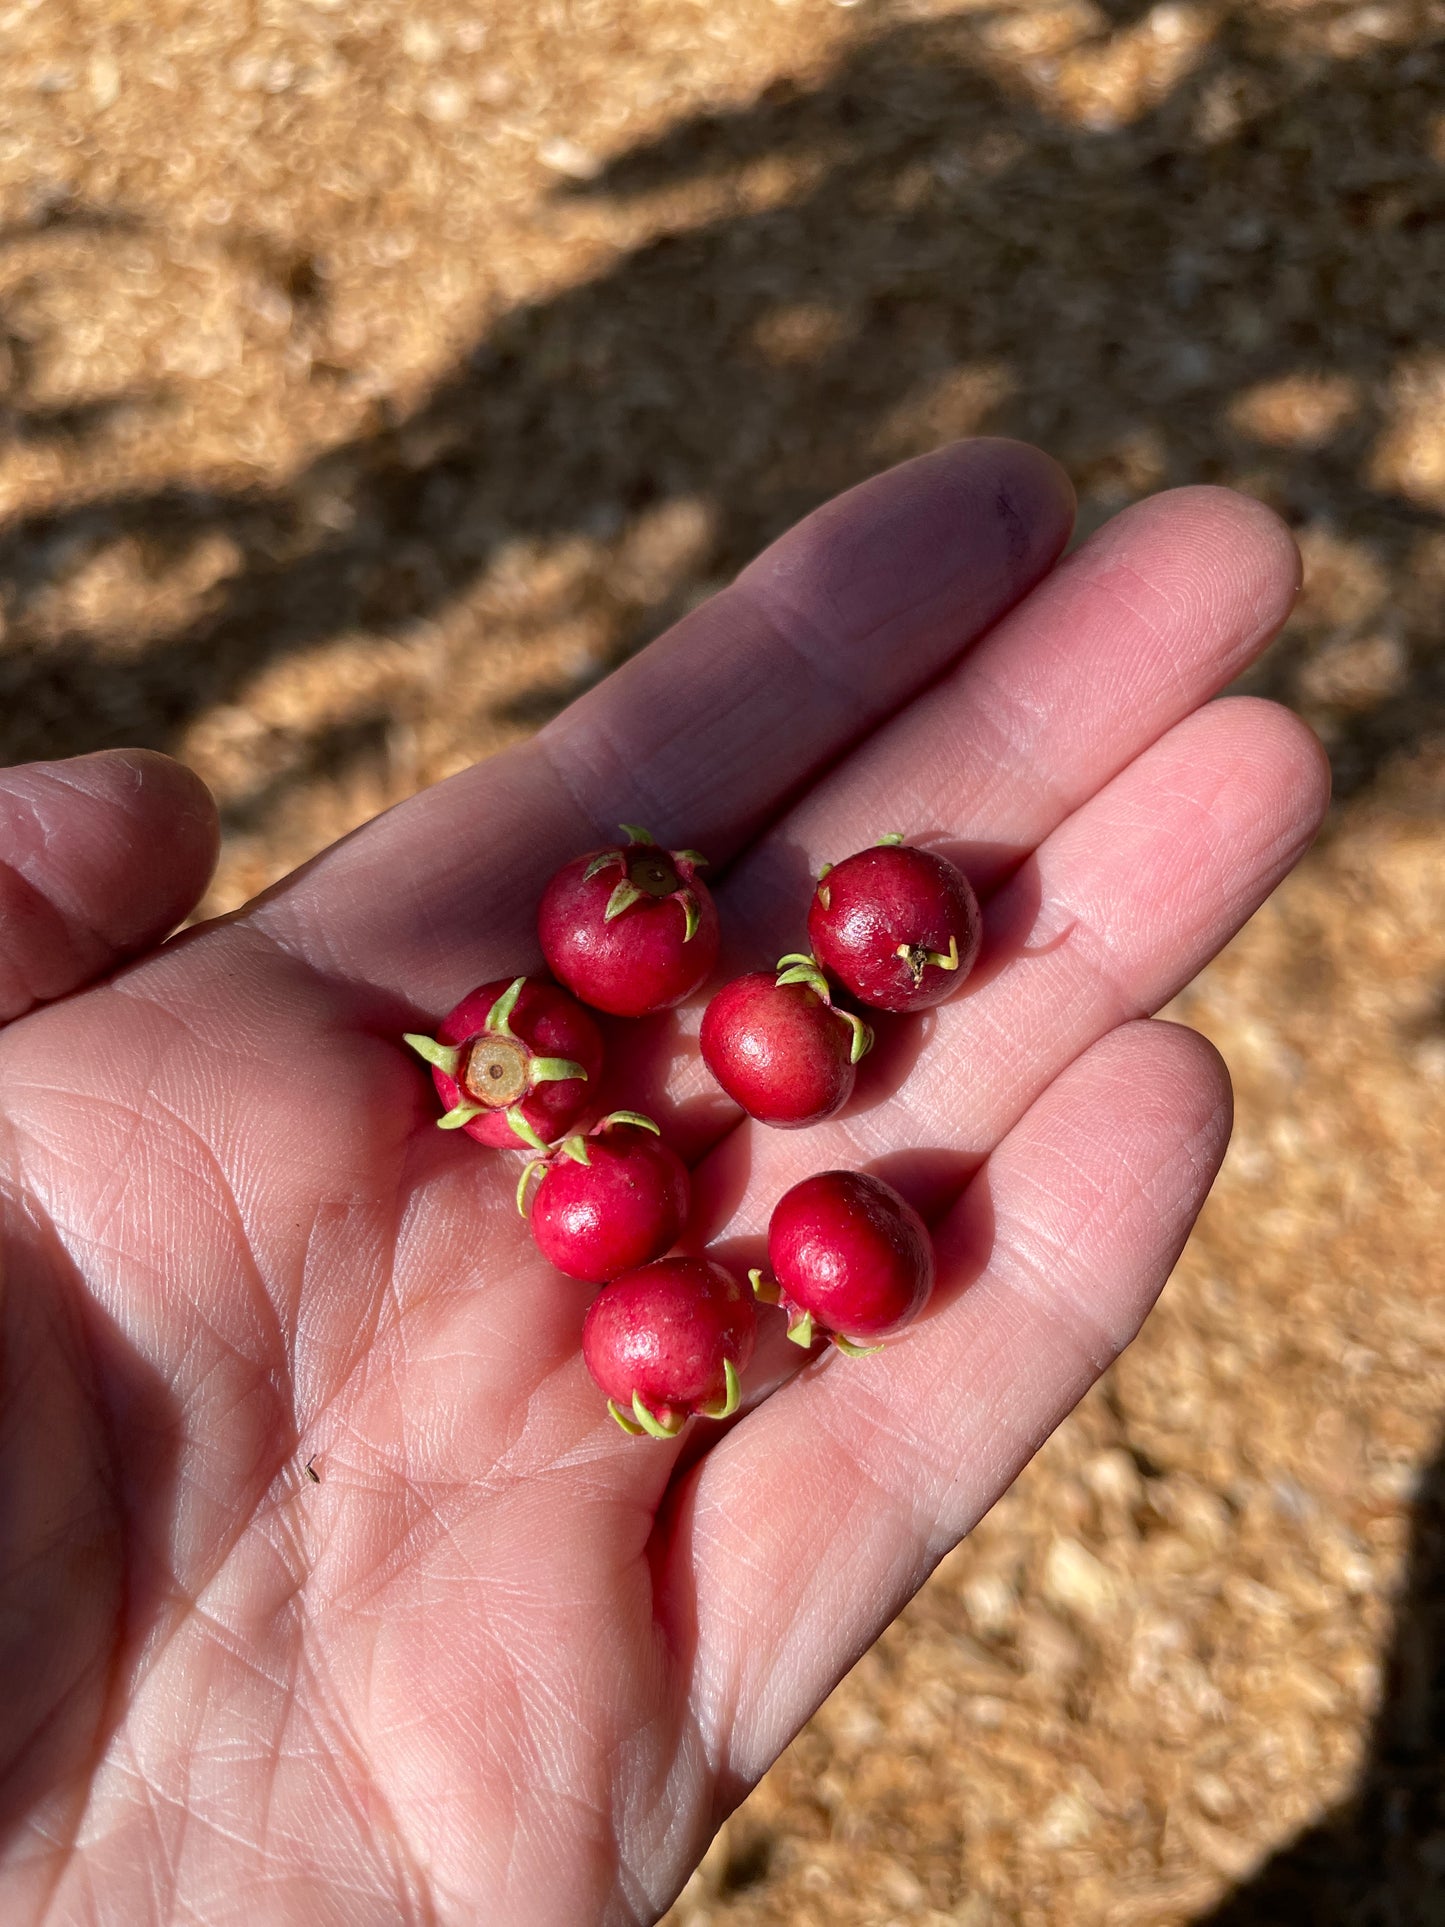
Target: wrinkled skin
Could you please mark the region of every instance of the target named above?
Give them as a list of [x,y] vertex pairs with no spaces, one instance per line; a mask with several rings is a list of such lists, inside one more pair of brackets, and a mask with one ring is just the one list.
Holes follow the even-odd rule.
[[[0,1163],[4,1255],[0,1478],[0,1919],[32,1921],[556,1924],[650,1921],[680,1887],[719,1820],[1134,1332],[1171,1266],[1225,1147],[1229,1086],[1213,1051],[1176,1025],[1144,1021],[1228,938],[1307,846],[1326,803],[1324,759],[1300,723],[1263,702],[1206,702],[1264,646],[1296,592],[1293,545],[1264,508],[1213,489],[1162,496],[1127,511],[1057,568],[1071,505],[1053,465],[1014,444],[971,443],[910,463],[827,506],[529,744],[450,780],[348,839],[239,915],[151,949],[202,891],[215,825],[195,781],[160,757],[117,753],[0,774]],[[853,1106],[808,1134],[743,1125],[696,1059],[696,1008],[639,1030],[627,1097],[691,1157],[705,1234],[758,1252],[773,1200],[810,1169],[876,1164],[932,1221],[940,1281],[926,1313],[876,1358],[801,1357],[768,1311],[741,1416],[669,1443],[625,1437],[607,1416],[578,1351],[587,1294],[542,1265],[512,1201],[519,1160],[436,1130],[431,1080],[397,1039],[478,982],[536,968],[534,909],[553,869],[641,815],[663,841],[709,852],[737,970],[795,945],[810,872],[887,821],[938,827],[969,848],[990,942],[965,990],[866,1059]]]

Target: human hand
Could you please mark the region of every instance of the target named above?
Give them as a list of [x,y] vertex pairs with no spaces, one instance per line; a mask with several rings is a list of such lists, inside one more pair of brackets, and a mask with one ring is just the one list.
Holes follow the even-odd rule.
[[[719,1821],[1136,1330],[1177,1255],[1225,1148],[1229,1084],[1212,1049],[1180,1027],[1144,1021],[1224,943],[1304,850],[1326,806],[1327,770],[1314,738],[1286,711],[1248,700],[1201,706],[1269,641],[1297,587],[1293,545],[1265,509],[1217,490],[1180,491],[1130,509],[1056,569],[1071,510],[1063,478],[1033,450],[982,441],[914,461],[830,504],[536,738],[391,811],[234,917],[186,934],[101,982],[123,952],[157,941],[205,887],[215,823],[194,778],[159,757],[112,755],[0,774],[0,1077],[0,1678],[3,1919],[119,1921],[614,1923],[652,1920],[677,1892]],[[846,1115],[799,1134],[742,1124],[697,1061],[695,1011],[612,1031],[617,1100],[652,1113],[696,1168],[697,1235],[729,1257],[755,1252],[773,1199],[812,1169],[879,1168],[933,1218],[941,1285],[925,1316],[875,1358],[798,1357],[773,1313],[737,1419],[664,1443],[622,1435],[580,1363],[586,1292],[539,1262],[512,1200],[518,1160],[435,1130],[431,1082],[400,1043],[478,982],[536,968],[534,904],[557,864],[612,837],[620,819],[709,852],[733,966],[759,968],[798,944],[811,873],[890,829],[948,842],[984,898],[985,954],[961,993],[924,1018],[885,1025]]]

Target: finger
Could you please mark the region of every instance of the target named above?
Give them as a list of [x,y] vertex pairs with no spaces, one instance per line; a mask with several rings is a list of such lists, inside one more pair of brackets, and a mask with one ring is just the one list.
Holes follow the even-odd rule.
[[199,777],[167,756],[136,748],[0,770],[0,1021],[10,1021],[34,1006],[91,983],[125,958],[161,940],[197,905],[215,865],[219,833],[215,803]]
[[534,742],[463,773],[369,826],[283,887],[257,914],[281,941],[324,954],[329,965],[436,1003],[459,994],[470,983],[535,965],[534,909],[540,886],[555,865],[614,831],[618,820],[641,821],[663,840],[695,844],[720,863],[819,770],[926,684],[1045,573],[1066,541],[1073,505],[1066,478],[1046,456],[1019,443],[982,441],[955,445],[874,478],[820,509],[770,548],[739,579],[566,712]]
[[858,1362],[828,1353],[744,1420],[690,1475],[681,1489],[658,1595],[695,1620],[696,1667],[707,1742],[724,1762],[724,1793],[734,1798],[761,1773],[833,1685],[996,1498],[1099,1373],[1132,1337],[1173,1265],[1225,1151],[1230,1111],[1227,1073],[1209,1045],[1174,1025],[1139,1022],[1109,1034],[1054,1082],[989,1160],[939,1231],[940,1290],[925,1318],[880,1354]]
[[1051,460],[1023,443],[983,440],[959,443],[875,477],[821,507],[745,569],[735,584],[557,719],[543,735],[544,747],[591,821],[608,825],[621,811],[642,808],[666,828],[701,838],[721,856],[758,828],[786,797],[917,691],[1032,587],[1059,555],[1073,518],[1070,485]]
[[[962,846],[970,880],[985,893],[1077,807],[1169,729],[1241,673],[1278,631],[1299,592],[1299,555],[1285,525],[1263,505],[1223,488],[1191,488],[1168,492],[1124,511],[1054,571],[942,680],[872,736],[810,792],[728,881],[729,896],[747,905],[752,924],[770,919],[753,941],[794,943],[816,868],[867,845],[888,829]],[[796,899],[799,874],[808,877],[801,906]]]
[[[923,697],[861,745],[747,852],[718,893],[727,943],[723,972],[757,968],[807,944],[803,919],[818,867],[872,842],[884,829],[902,829],[956,857],[985,895],[1095,792],[1234,676],[1266,645],[1290,609],[1298,582],[1298,556],[1283,524],[1261,505],[1222,489],[1189,489],[1163,495],[1122,514],[1051,575]],[[633,1102],[658,1117],[697,1155],[738,1116],[693,1055],[677,1049],[677,1022],[669,1022],[651,1053],[647,1036],[633,1039],[627,1063]],[[876,1091],[888,1065],[886,1025],[880,1050],[863,1071],[864,1087]]]
[[1119,1023],[1158,1009],[1232,936],[1309,845],[1328,802],[1328,766],[1313,734],[1286,710],[1255,699],[1235,698],[1209,705],[1177,726],[1070,817],[990,901],[986,911],[987,946],[973,980],[923,1022],[907,1019],[890,1032],[875,1078],[851,1112],[802,1135],[751,1128],[725,1140],[697,1174],[702,1208],[732,1205],[731,1235],[759,1234],[778,1194],[810,1170],[862,1164],[906,1146],[928,1151],[928,1159],[900,1159],[899,1183],[925,1213],[940,1209],[1061,1069]]

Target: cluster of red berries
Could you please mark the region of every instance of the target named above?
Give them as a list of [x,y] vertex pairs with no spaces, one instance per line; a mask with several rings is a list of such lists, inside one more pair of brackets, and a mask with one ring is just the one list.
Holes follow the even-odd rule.
[[[428,1061],[444,1108],[440,1128],[462,1130],[482,1144],[531,1151],[517,1186],[517,1203],[544,1258],[570,1277],[604,1286],[587,1313],[583,1355],[617,1422],[630,1432],[674,1437],[691,1413],[721,1419],[734,1413],[756,1336],[755,1300],[784,1308],[790,1338],[805,1348],[824,1337],[854,1356],[914,1318],[931,1293],[935,1263],[927,1229],[912,1207],[881,1179],[855,1171],[824,1171],[792,1187],[773,1209],[767,1239],[771,1276],[750,1272],[751,1293],[720,1263],[671,1253],[687,1222],[691,1203],[688,1170],[648,1117],[623,1109],[578,1132],[602,1070],[603,1037],[586,1007],[633,1019],[678,1004],[703,986],[718,959],[719,923],[696,850],[663,851],[644,830],[624,825],[630,844],[576,858],[550,880],[538,910],[539,943],[559,986],[522,977],[476,988],[443,1021],[435,1038],[411,1033],[405,1040]],[[821,873],[806,920],[812,950],[726,984],[707,1005],[700,1036],[703,1058],[720,1085],[756,1120],[787,1129],[817,1123],[846,1105],[874,1033],[861,1014],[838,1002],[834,982],[857,1004],[892,1013],[937,1005],[962,981],[976,958],[981,926],[974,892],[953,864],[891,836]]]

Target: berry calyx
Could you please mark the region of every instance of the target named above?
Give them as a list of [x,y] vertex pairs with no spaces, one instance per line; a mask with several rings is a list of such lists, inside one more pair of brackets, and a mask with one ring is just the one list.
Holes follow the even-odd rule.
[[931,1239],[921,1217],[890,1185],[868,1173],[829,1170],[799,1182],[779,1199],[770,1220],[767,1242],[771,1281],[757,1270],[749,1275],[758,1300],[780,1305],[788,1315],[788,1337],[805,1348],[824,1335],[850,1357],[878,1348],[875,1341],[904,1327],[925,1305],[933,1288],[935,1265]]
[[755,1120],[780,1128],[802,1128],[835,1114],[846,1104],[855,1086],[857,1064],[872,1046],[874,1033],[860,1017],[835,1007],[828,982],[812,956],[793,954],[780,958],[776,973],[750,973],[725,985],[709,1002],[701,1026],[699,1048],[717,1083]]
[[939,1004],[961,984],[977,959],[981,933],[980,913],[974,892],[958,867],[937,855],[908,845],[891,834],[872,848],[823,869],[808,914],[808,932],[817,960],[863,1004],[893,1012],[917,1011]]
[[[688,1217],[692,1187],[685,1164],[661,1139],[656,1123],[636,1112],[618,1111],[602,1119],[587,1136],[568,1136],[547,1159],[532,1159],[523,1170],[517,1189],[518,1208],[529,1220],[533,1237],[543,1256],[560,1271],[585,1282],[601,1283],[656,1259],[675,1243]],[[533,1179],[539,1179],[528,1204],[528,1193]]]
[[626,1273],[604,1287],[587,1312],[582,1343],[584,1360],[595,1382],[607,1397],[610,1414],[627,1433],[675,1437],[691,1413],[722,1420],[738,1409],[741,1375],[752,1356],[757,1318],[748,1290],[719,1264],[695,1257],[667,1257]]
[[444,1107],[439,1128],[460,1129],[486,1146],[543,1151],[582,1117],[602,1068],[604,1046],[596,1023],[575,999],[555,986],[521,977],[489,983],[470,992],[443,1020],[434,1038],[420,1033],[405,1033],[405,1041],[432,1066],[433,1080]]
[[543,953],[552,972],[586,1003],[615,1015],[636,1017],[680,1003],[703,983],[716,962],[719,934],[716,907],[698,872],[707,860],[694,850],[663,851],[644,829],[624,824],[630,843],[580,857],[558,870],[546,887],[538,910],[538,931]]

